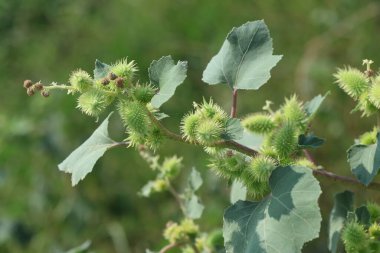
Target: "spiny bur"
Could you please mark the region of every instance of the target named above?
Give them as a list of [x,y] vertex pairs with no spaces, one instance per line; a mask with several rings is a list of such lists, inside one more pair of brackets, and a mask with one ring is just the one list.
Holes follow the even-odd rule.
[[218,175],[228,180],[233,180],[231,179],[239,178],[244,170],[245,170],[248,164],[248,163],[245,156],[239,153],[237,153],[227,154],[225,151],[224,153],[211,157],[209,163],[208,167],[214,171]]
[[221,136],[224,130],[222,126],[218,121],[210,119],[207,119],[200,121],[198,127],[196,131],[196,140],[201,143],[205,145],[209,145],[221,140]]
[[369,202],[368,204],[367,202],[367,208],[370,214],[370,222],[372,223],[376,222],[380,223],[380,205],[377,205],[379,204],[373,202]]
[[333,76],[336,78],[336,82],[339,86],[341,88],[349,95],[354,99],[358,99],[364,92],[368,91],[370,86],[368,82],[368,79],[360,70],[349,67],[344,69],[339,69],[337,73]]
[[80,95],[77,101],[77,108],[78,108],[84,113],[90,116],[97,117],[98,117],[103,110],[112,102],[112,98],[106,95],[103,91],[95,89],[92,89]]
[[375,79],[374,83],[370,89],[369,94],[369,99],[372,104],[378,109],[380,109],[380,76],[379,76]]
[[135,65],[134,61],[132,61],[128,62],[127,59],[122,59],[111,66],[111,73],[115,75],[112,76],[113,79],[109,78],[112,80],[116,80],[117,77],[120,77],[124,79],[125,83],[128,83],[133,80],[134,75],[137,70],[137,68]]
[[292,122],[287,122],[280,128],[278,130],[275,134],[273,142],[273,147],[280,159],[286,159],[290,157],[296,150],[298,145],[298,134],[297,130],[295,126]]
[[73,88],[82,93],[88,90],[93,84],[93,80],[89,74],[87,72],[80,69],[75,71],[70,75],[69,82]]
[[186,140],[191,141],[195,141],[196,139],[196,135],[197,131],[201,118],[199,114],[197,113],[190,113],[186,115],[185,115],[182,120],[181,123],[181,131]]
[[265,134],[269,133],[274,130],[276,126],[270,115],[258,113],[259,114],[254,114],[249,116],[244,119],[243,118],[242,124],[245,128],[251,132],[261,134]]
[[149,103],[153,97],[155,95],[156,91],[151,85],[147,84],[142,85],[138,84],[134,86],[133,86],[130,91],[131,94],[134,98],[142,103]]
[[354,221],[351,221],[346,224],[343,230],[342,235],[342,239],[347,253],[357,253],[362,251],[363,250],[367,249],[368,245],[368,237],[366,232],[364,226]]
[[270,176],[272,172],[276,167],[276,165],[275,161],[271,158],[266,156],[260,155],[255,157],[254,157],[249,164],[247,168],[247,176],[251,177],[254,180],[261,182],[268,182]]
[[294,94],[291,98],[287,99],[285,99],[285,103],[282,107],[282,111],[285,119],[295,124],[301,130],[305,130],[306,126],[306,117],[307,119],[306,113],[303,108],[302,102],[298,101],[296,94],[295,96]]
[[118,104],[118,110],[121,118],[124,124],[128,129],[141,135],[146,135],[149,129],[150,123],[146,110],[145,105],[144,105],[137,101],[123,101]]

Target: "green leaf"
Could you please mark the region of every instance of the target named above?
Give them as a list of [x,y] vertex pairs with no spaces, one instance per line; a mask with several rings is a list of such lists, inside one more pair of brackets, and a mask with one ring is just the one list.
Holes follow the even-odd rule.
[[148,70],[151,83],[158,88],[159,88],[159,92],[152,98],[151,103],[155,108],[159,108],[162,104],[169,100],[174,94],[176,89],[185,79],[187,75],[187,61],[180,61],[175,65],[174,61],[171,56],[164,56],[158,60],[154,60],[151,64]]
[[108,65],[102,62],[97,59],[96,58],[95,64],[94,75],[94,79],[97,80],[101,79],[107,76],[109,72],[111,67]]
[[232,184],[231,189],[230,196],[230,200],[231,204],[233,204],[237,202],[239,200],[246,200],[247,193],[247,189],[243,184],[243,183],[238,180],[235,179]]
[[229,118],[226,125],[226,133],[222,135],[222,138],[226,140],[238,140],[242,138],[243,136],[244,129],[239,119],[235,118]]
[[324,96],[323,96],[319,94],[319,95],[315,97],[311,100],[305,103],[304,108],[308,117],[310,117],[314,115],[318,110],[320,106],[329,93],[328,91]]
[[312,174],[311,170],[305,167],[297,166],[278,167],[272,174],[269,181],[272,192],[268,197],[259,202],[239,201],[225,211],[224,218],[224,235],[226,251],[237,253],[300,253],[302,248],[305,243],[317,237],[319,233],[321,224],[321,216],[318,204],[318,198],[321,192],[319,184]]
[[298,139],[298,145],[302,148],[315,148],[319,147],[325,143],[324,139],[322,139],[312,134],[308,134],[307,136],[303,134],[301,134]]
[[86,241],[82,244],[79,246],[69,250],[70,251],[66,251],[66,253],[83,253],[88,252],[89,249],[91,245],[91,241],[88,240]]
[[270,71],[278,62],[283,57],[278,55],[272,55],[273,51],[272,42],[268,29],[263,20],[258,21],[248,22],[237,28],[235,26],[228,35],[217,55],[213,57],[204,71],[202,80],[210,85],[219,84],[227,84],[234,89],[258,89],[270,79]]
[[380,151],[379,142],[380,138],[378,132],[377,137],[377,143],[371,145],[367,145],[357,144],[352,146],[348,151],[348,161],[350,165],[351,170],[358,180],[367,186],[368,186],[379,172],[380,164]]
[[262,136],[253,134],[245,130],[244,129],[242,138],[237,140],[235,139],[236,142],[242,145],[250,148],[254,150],[259,151],[262,144],[264,140],[264,137]]
[[332,210],[330,215],[329,228],[329,240],[328,249],[333,253],[337,252],[341,236],[341,232],[344,226],[348,213],[353,210],[353,198],[354,194],[349,191],[344,191],[344,192],[336,194],[334,200],[334,206]]
[[202,181],[201,174],[194,168],[192,168],[192,170],[188,180],[188,184],[184,194],[183,196],[184,202],[184,210],[186,217],[193,219],[197,219],[201,217],[202,213],[203,213],[204,207],[200,202],[199,198],[198,197],[195,193],[201,186],[203,183],[203,179]]
[[355,210],[355,212],[357,219],[358,222],[366,226],[369,226],[370,224],[370,214],[368,208],[365,206],[361,206]]
[[59,170],[67,173],[71,173],[72,185],[74,186],[81,180],[89,173],[91,172],[94,166],[97,161],[108,149],[116,144],[116,142],[109,138],[108,131],[108,127],[109,119],[112,114],[111,112],[108,116],[94,132],[83,144],[76,149],[62,162],[58,166]]

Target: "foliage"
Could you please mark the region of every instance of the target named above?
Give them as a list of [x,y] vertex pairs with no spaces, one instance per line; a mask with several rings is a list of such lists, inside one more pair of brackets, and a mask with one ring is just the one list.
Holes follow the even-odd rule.
[[[194,105],[195,112],[190,112],[183,120],[182,127],[183,135],[178,135],[165,128],[157,116],[160,105],[173,95],[175,89],[183,80],[173,68],[178,65],[169,60],[170,67],[157,67],[158,61],[151,64],[157,68],[153,72],[157,74],[144,88],[142,94],[134,91],[142,85],[134,79],[135,65],[123,60],[110,66],[96,61],[94,77],[89,83],[88,74],[83,78],[70,78],[74,81],[70,86],[54,84],[46,85],[37,82],[26,88],[28,95],[33,95],[38,89],[43,96],[55,89],[63,89],[74,95],[79,92],[78,106],[84,113],[97,118],[115,100],[120,116],[125,126],[128,137],[122,142],[111,141],[105,145],[119,143],[137,148],[158,150],[166,139],[174,140],[202,146],[210,156],[210,166],[220,175],[230,180],[241,181],[246,188],[249,196],[262,200],[255,202],[237,202],[225,212],[224,239],[227,252],[271,252],[280,248],[288,252],[300,252],[304,243],[316,237],[320,228],[320,215],[317,201],[320,192],[318,184],[313,175],[320,172],[313,172],[314,166],[303,167],[300,162],[303,157],[302,149],[308,146],[317,147],[321,142],[319,138],[308,135],[311,120],[318,102],[311,105],[302,103],[296,96],[289,97],[278,110],[273,112],[269,106],[264,109],[267,116],[264,128],[253,119],[252,125],[261,127],[249,127],[245,125],[247,131],[263,134],[263,143],[258,151],[252,149],[248,146],[242,145],[239,141],[244,138],[243,130],[239,122],[230,117],[212,101]],[[204,78],[219,76],[218,81],[222,80],[235,89],[258,89],[269,77],[269,71],[280,58],[271,55],[272,47],[267,28],[261,20],[232,29],[219,54],[213,58],[205,72]],[[184,211],[185,218],[179,223],[170,223],[164,234],[171,245],[178,246],[185,252],[209,252],[216,248],[203,242],[209,235],[200,231],[193,221],[199,214],[189,218],[189,212]],[[358,223],[359,218],[349,220],[343,231],[342,238],[347,250],[354,252],[368,248],[374,252],[378,249],[376,220],[368,231]],[[347,78],[342,78],[338,72],[337,77],[341,87],[359,101],[358,107],[367,117],[375,112],[375,90],[368,95],[362,88],[356,89],[357,80],[355,75],[354,85],[347,85]],[[182,210],[185,210],[186,197],[181,196],[171,187],[170,182],[174,177],[165,174],[165,161],[160,167],[159,183],[151,187],[157,191],[169,190],[177,200]],[[241,40],[247,43],[246,35],[251,35],[256,30],[259,35],[257,44],[248,42],[241,53],[237,53],[236,42]],[[234,66],[232,62],[242,62],[229,71],[224,80],[220,79],[220,72],[214,65],[223,59],[221,70],[225,71],[224,59],[228,66]],[[284,241],[278,240],[273,244],[276,235],[266,238],[267,231],[276,231],[277,227],[290,237]],[[88,172],[92,170],[92,166],[105,150],[101,154],[94,156],[90,164],[90,168],[75,164],[75,169],[69,169],[71,173],[82,171]],[[263,79],[250,84],[244,83],[251,73],[263,73]],[[199,204],[194,192],[200,186],[190,182],[188,187],[193,190],[191,200],[196,197],[195,203]],[[246,218],[246,211],[252,212],[249,224],[238,224]],[[268,64],[257,72],[257,59]],[[153,97],[150,87],[161,89]],[[166,96],[154,103],[154,97],[161,94]],[[256,240],[265,244],[253,249]],[[241,226],[249,226],[241,237],[242,230]],[[294,225],[292,233],[285,230]],[[370,150],[358,155],[363,158]],[[360,248],[354,248],[360,238]],[[264,55],[257,54],[264,48]],[[264,222],[264,229],[258,225]],[[302,228],[302,237],[298,232]],[[279,221],[283,214],[284,220]],[[252,42],[257,40],[252,36]],[[284,243],[290,240],[294,243]],[[100,128],[104,129],[104,122]],[[367,76],[370,69],[366,70]]]

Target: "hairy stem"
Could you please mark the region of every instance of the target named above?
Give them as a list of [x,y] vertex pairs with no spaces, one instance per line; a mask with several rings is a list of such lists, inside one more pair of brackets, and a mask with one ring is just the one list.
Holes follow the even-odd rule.
[[238,92],[237,94],[238,90],[236,89],[234,89],[232,95],[232,100],[231,115],[230,113],[231,117],[231,118],[235,118],[237,113],[237,102]]
[[185,209],[185,207],[184,206],[180,195],[174,188],[170,183],[168,189],[169,191],[175,199],[181,210],[184,215],[185,216],[186,216]]

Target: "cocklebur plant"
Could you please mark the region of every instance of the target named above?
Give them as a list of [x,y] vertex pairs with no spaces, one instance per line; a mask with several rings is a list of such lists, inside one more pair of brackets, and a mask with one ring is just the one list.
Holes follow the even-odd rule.
[[[311,150],[324,144],[324,140],[313,134],[311,124],[326,95],[319,95],[305,102],[296,95],[289,96],[276,110],[272,108],[274,103],[268,100],[262,109],[237,118],[237,103],[239,90],[257,90],[269,80],[271,70],[283,56],[273,55],[272,40],[267,27],[262,20],[246,23],[231,30],[218,53],[211,59],[203,73],[202,81],[210,85],[226,84],[231,90],[232,100],[231,112],[227,113],[210,98],[204,98],[202,103],[194,103],[192,110],[179,119],[178,134],[165,127],[163,120],[168,116],[160,109],[174,94],[177,87],[185,80],[187,73],[187,63],[182,61],[175,62],[169,55],[153,61],[148,70],[149,83],[141,82],[136,79],[137,63],[125,59],[109,65],[96,60],[93,77],[83,70],[76,70],[71,74],[68,85],[53,83],[44,86],[42,82],[25,81],[24,86],[30,96],[39,90],[45,98],[54,90],[66,90],[70,95],[78,96],[77,107],[85,114],[97,119],[103,117],[103,112],[112,107],[117,111],[125,128],[126,138],[121,141],[113,141],[108,134],[109,114],[91,136],[58,165],[59,170],[71,174],[72,185],[76,184],[91,172],[96,162],[109,149],[119,147],[130,147],[136,149],[152,170],[156,172],[156,178],[148,182],[139,193],[142,197],[169,191],[184,216],[179,220],[169,222],[162,235],[169,243],[157,252],[164,253],[176,248],[185,253],[231,252],[238,253],[300,253],[305,243],[318,237],[322,219],[318,205],[318,199],[322,191],[317,178],[322,177],[346,184],[380,190],[380,183],[373,182],[380,168],[380,155],[378,125],[362,135],[348,151],[348,161],[355,178],[337,175],[318,164],[311,154]],[[209,157],[205,163],[217,175],[223,178],[231,188],[231,206],[226,209],[223,218],[223,229],[208,233],[202,231],[202,226],[195,221],[201,217],[204,207],[196,193],[203,183],[200,172],[193,168],[189,174],[186,187],[181,190],[176,189],[174,182],[180,173],[186,173],[182,164],[183,158],[174,156],[161,159],[157,153],[165,141],[175,141],[198,146],[204,150]],[[335,196],[335,204],[330,216],[329,240],[328,249],[334,253],[342,246],[348,253],[363,252],[379,252],[379,237],[380,207],[372,202],[353,210],[353,193],[346,191]],[[339,87],[358,102],[355,110],[361,111],[363,116],[377,115],[380,107],[380,75],[371,69],[372,60],[365,60],[366,69],[362,71],[352,67],[340,68],[334,76]]]

